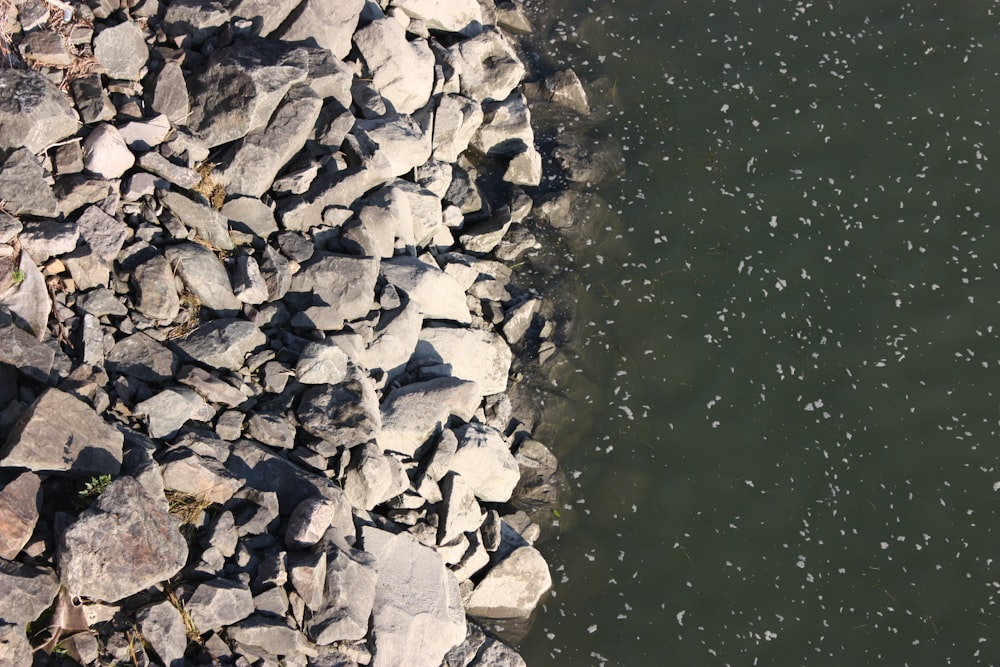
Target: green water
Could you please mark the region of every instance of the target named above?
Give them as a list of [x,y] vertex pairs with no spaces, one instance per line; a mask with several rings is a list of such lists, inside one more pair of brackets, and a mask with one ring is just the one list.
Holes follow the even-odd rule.
[[529,665],[1000,665],[1000,556],[996,531],[1000,404],[1000,228],[1000,139],[993,109],[1000,110],[1000,9],[997,2],[963,0],[947,2],[748,2],[733,0],[554,0],[532,8],[543,58],[572,66],[586,80],[607,79],[593,99],[597,121],[591,137],[600,145],[620,144],[626,163],[623,177],[585,189],[607,203],[590,211],[588,241],[571,243],[567,267],[580,287],[573,361],[575,380],[559,388],[573,400],[552,413],[545,435],[571,475],[574,495],[560,513],[565,531],[542,547],[554,568],[555,589],[521,649]]

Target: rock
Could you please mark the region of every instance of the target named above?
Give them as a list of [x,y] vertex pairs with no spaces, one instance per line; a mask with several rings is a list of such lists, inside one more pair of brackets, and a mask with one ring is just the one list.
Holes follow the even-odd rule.
[[59,202],[59,210],[64,216],[68,216],[88,204],[103,204],[118,191],[118,183],[82,174],[71,174],[57,179],[53,190]]
[[116,110],[103,84],[100,74],[93,74],[75,79],[70,82],[70,87],[76,107],[84,124],[91,125],[106,121],[110,121],[115,118]]
[[190,103],[187,86],[180,64],[172,61],[166,61],[155,78],[151,103],[151,108],[158,113],[166,115],[173,125],[186,125],[190,109]]
[[464,291],[459,283],[440,269],[415,258],[403,255],[382,262],[381,270],[390,284],[405,291],[419,306],[425,318],[450,320],[460,323],[469,323],[471,319]]
[[76,133],[80,120],[66,96],[40,72],[29,69],[2,69],[0,73],[0,148],[25,148],[32,154],[40,153],[51,145]]
[[501,241],[512,224],[510,210],[506,207],[497,210],[487,219],[474,222],[464,226],[460,241],[465,251],[469,253],[484,254],[490,253]]
[[161,144],[169,135],[172,130],[169,118],[163,113],[146,120],[129,122],[120,127],[119,131],[129,149],[137,152],[144,153]]
[[200,238],[217,248],[224,250],[230,250],[234,247],[229,232],[228,221],[221,213],[203,204],[193,201],[177,192],[169,191],[164,191],[159,194],[160,201],[168,208],[188,227],[194,230]]
[[370,511],[380,504],[400,494],[408,488],[409,480],[399,460],[392,456],[386,456],[378,445],[368,442],[355,448],[351,454],[351,462],[345,473],[343,486],[346,497],[353,507]]
[[178,316],[180,305],[180,300],[175,288],[174,275],[170,267],[170,262],[161,255],[155,255],[137,266],[131,273],[132,283],[137,293],[134,303],[136,309],[144,316],[151,320],[171,321]]
[[167,600],[144,607],[137,612],[136,619],[144,641],[148,643],[164,665],[168,667],[182,667],[184,663],[184,655],[188,642],[184,620],[177,608]]
[[484,395],[500,393],[506,390],[512,358],[511,350],[501,336],[486,330],[449,327],[435,327],[422,329],[413,358],[426,362],[445,365],[448,374],[458,378],[475,381]]
[[461,93],[477,101],[500,100],[507,98],[525,75],[526,70],[509,41],[500,31],[492,27],[486,27],[481,34],[457,43],[449,49],[459,75]]
[[112,315],[118,317],[125,317],[128,313],[128,309],[113,291],[105,287],[99,287],[81,294],[77,302],[78,307],[97,318]]
[[503,179],[508,182],[516,185],[539,186],[543,175],[542,156],[534,146],[527,146],[512,157],[504,174]]
[[199,633],[203,634],[211,630],[218,630],[226,626],[234,624],[248,617],[254,612],[253,597],[248,587],[243,583],[227,579],[217,578],[199,584],[185,604],[185,608]]
[[177,381],[194,389],[212,403],[220,403],[229,407],[235,407],[241,405],[250,397],[252,390],[244,385],[236,386],[219,378],[220,371],[209,372],[195,365],[186,365],[177,374]]
[[35,399],[9,434],[0,452],[0,464],[7,467],[21,467],[38,472],[66,473],[72,476],[85,478],[94,475],[117,474],[121,468],[123,439],[122,434],[103,420],[92,407],[72,395],[50,387]]
[[190,450],[183,450],[171,455],[170,459],[161,465],[164,487],[176,490],[214,504],[222,504],[226,502],[243,487],[243,482],[235,477],[219,462],[209,457],[203,457]]
[[299,3],[299,0],[227,0],[225,4],[230,14],[234,19],[239,18],[250,19],[260,23],[259,34],[266,36],[270,34],[284,22]]
[[238,440],[233,445],[232,452],[225,466],[238,478],[244,480],[246,486],[257,490],[277,492],[281,513],[287,515],[301,502],[309,497],[318,496],[346,502],[343,498],[343,492],[325,477],[308,472],[289,461],[273,454],[263,447],[246,440]]
[[0,491],[0,558],[13,560],[31,537],[38,519],[41,500],[40,485],[40,478],[32,472],[25,472],[20,474],[6,484]]
[[446,544],[459,537],[464,533],[477,530],[483,521],[484,515],[477,501],[473,490],[465,481],[461,475],[452,473],[445,476],[441,482],[441,489],[443,501],[439,509],[441,516],[441,521],[438,534],[438,544]]
[[291,267],[287,259],[277,250],[271,246],[266,245],[258,259],[258,263],[268,289],[268,300],[273,302],[283,298],[291,287],[292,279]]
[[299,358],[295,371],[296,378],[303,384],[336,384],[344,380],[347,375],[349,367],[349,356],[337,345],[336,340],[328,338],[322,341],[313,342],[306,345]]
[[301,150],[307,138],[311,136],[322,105],[322,100],[309,86],[302,84],[291,88],[274,113],[266,127],[248,134],[235,150],[231,158],[219,160],[225,165],[218,173],[216,181],[226,187],[227,193],[260,197],[269,189],[276,175],[293,156]]
[[505,337],[510,344],[515,345],[521,341],[531,325],[541,305],[541,300],[536,298],[530,298],[515,306],[512,306],[506,311],[502,330]]
[[520,655],[510,647],[499,641],[491,637],[487,637],[482,648],[473,661],[469,663],[468,667],[526,667],[526,663]]
[[38,66],[64,69],[73,64],[73,57],[66,47],[60,34],[46,30],[40,30],[27,33],[22,40],[19,46],[20,53],[31,63]]
[[8,365],[27,377],[37,382],[46,383],[48,379],[53,366],[55,354],[54,349],[42,343],[36,338],[13,323],[8,313],[0,311],[0,360],[0,364]]
[[351,49],[351,39],[357,25],[365,0],[304,0],[284,24],[271,36],[285,41],[314,40],[318,46],[328,50],[338,59],[346,58]]
[[236,624],[227,628],[227,635],[240,646],[248,646],[267,653],[280,656],[307,655],[315,653],[315,649],[308,646],[305,636],[293,627],[284,619],[270,618],[260,614],[254,614]]
[[378,437],[381,427],[379,406],[371,379],[354,368],[342,383],[316,386],[306,391],[296,412],[300,425],[304,430],[336,447],[353,447],[370,441]]
[[513,157],[527,149],[534,147],[534,134],[530,122],[530,113],[523,95],[514,93],[502,101],[492,101],[483,103],[484,122],[470,144],[485,155]]
[[26,625],[35,620],[51,605],[59,590],[60,582],[51,569],[33,567],[16,562],[0,559],[0,599],[5,600],[0,616],[3,620],[21,627],[22,634]]
[[289,579],[295,592],[301,597],[307,607],[314,611],[322,609],[324,602],[324,588],[327,565],[325,552],[320,551],[298,552],[289,555]]
[[14,215],[29,215],[43,217],[55,217],[58,213],[57,201],[45,177],[45,171],[35,156],[27,148],[18,148],[7,154],[0,163],[3,179],[0,179],[0,199],[4,199],[6,211]]
[[367,634],[376,594],[376,582],[378,574],[374,557],[370,554],[356,549],[342,549],[328,539],[324,545],[327,565],[325,581],[326,599],[324,607],[316,611],[306,623],[305,630],[311,640],[322,646],[338,641],[363,640]]
[[175,575],[186,564],[188,552],[187,544],[179,531],[179,521],[165,511],[161,500],[155,500],[131,477],[122,477],[112,481],[101,494],[92,508],[84,511],[61,537],[56,554],[61,581],[71,593],[110,602],[118,601]]
[[94,54],[109,78],[140,81],[148,56],[148,50],[142,30],[136,22],[126,20],[118,25],[101,30],[94,39]]
[[433,142],[433,155],[435,159],[447,162],[454,162],[458,160],[458,156],[465,151],[483,122],[484,116],[480,103],[465,96],[454,94],[441,95],[436,109]]
[[374,290],[378,272],[378,262],[374,259],[324,253],[319,253],[292,278],[290,289],[285,298],[287,302],[303,310],[310,305],[331,307],[335,317],[345,321],[357,319],[366,315],[372,306]]
[[392,178],[400,176],[425,163],[430,157],[432,149],[431,136],[409,115],[390,115],[375,119],[358,119],[350,134],[358,140],[362,159],[370,161],[375,159],[379,161],[377,170],[370,164],[369,169],[376,183],[372,183],[363,188],[348,204],[375,185],[378,181],[385,182]]
[[308,74],[308,55],[305,49],[278,42],[257,38],[243,37],[227,47],[215,51],[201,70],[188,80],[193,104],[188,123],[209,148],[233,141],[266,126],[276,108],[292,86],[305,80]]
[[0,294],[0,305],[6,308],[9,313],[13,315],[15,322],[24,323],[29,331],[39,340],[43,339],[51,309],[51,301],[45,280],[26,249],[22,249],[18,267],[25,277],[20,285],[12,286]]
[[394,0],[392,6],[400,9],[409,17],[423,21],[429,29],[442,31],[459,33],[467,36],[471,36],[481,31],[484,21],[482,9],[476,0]]
[[290,549],[305,549],[316,545],[332,525],[345,525],[351,522],[350,507],[345,503],[339,503],[327,498],[313,497],[302,501],[294,510],[288,520],[285,535],[285,544]]
[[549,76],[543,81],[539,83],[529,83],[524,86],[525,94],[534,99],[539,99],[558,104],[582,115],[590,115],[590,109],[587,94],[579,78],[571,68],[557,72]]
[[457,430],[458,446],[449,463],[450,468],[462,476],[477,497],[484,502],[507,502],[520,479],[520,470],[501,433],[493,428],[477,422],[464,425]]
[[178,339],[175,344],[182,354],[212,368],[225,368],[236,371],[243,366],[246,356],[253,350],[266,344],[267,336],[251,322],[237,319],[224,318],[207,322],[182,338]]
[[296,427],[278,415],[257,413],[251,416],[248,421],[248,433],[250,437],[262,443],[276,448],[291,449],[295,446]]
[[412,355],[416,347],[423,319],[419,305],[407,298],[406,303],[392,311],[382,311],[379,323],[374,332],[372,341],[367,348],[362,358],[362,365],[371,370],[380,369],[393,376],[400,371]]
[[30,254],[31,258],[40,263],[45,263],[52,257],[70,253],[76,248],[80,234],[79,227],[74,223],[59,222],[55,220],[26,221],[20,235],[19,240],[23,248]]
[[[148,151],[139,156],[138,164],[142,169],[184,189],[192,189],[200,183],[202,178],[195,170],[176,164],[154,151]],[[178,207],[184,207],[184,202],[179,202]]]
[[116,258],[129,235],[130,230],[124,223],[106,213],[99,206],[88,206],[75,222],[84,239],[98,256],[110,262]]
[[147,416],[147,431],[151,438],[171,438],[188,420],[209,421],[214,417],[214,410],[194,391],[185,387],[165,389],[135,406],[135,414]]
[[176,364],[176,358],[173,352],[143,332],[137,332],[118,341],[105,357],[109,372],[130,376],[150,383],[163,383],[172,379]]
[[486,635],[480,627],[471,621],[467,621],[466,637],[463,642],[456,646],[447,653],[443,662],[442,667],[467,667],[475,658],[480,649],[486,641]]
[[477,383],[450,377],[444,377],[405,385],[389,393],[381,407],[382,428],[378,440],[383,449],[412,457],[417,449],[426,442],[428,438],[444,426],[450,416],[454,415],[466,422],[470,420],[482,399]]
[[376,585],[370,638],[374,647],[372,667],[384,667],[401,664],[418,665],[439,665],[447,652],[465,639],[466,623],[457,581],[445,566],[439,555],[407,534],[395,535],[377,528],[367,526],[362,529],[362,538],[365,550],[373,555],[379,574]]
[[5,211],[0,211],[0,243],[7,243],[19,234],[23,227],[19,220]]
[[268,287],[258,264],[254,258],[248,255],[240,255],[237,259],[231,280],[235,296],[242,302],[255,305],[263,303],[268,299]]
[[258,199],[253,197],[237,197],[227,201],[223,206],[220,212],[230,220],[230,225],[235,229],[241,229],[254,234],[265,240],[272,234],[278,231],[274,216],[273,210]]
[[33,653],[32,647],[27,638],[24,628],[4,621],[0,621],[0,663],[12,665],[32,665]]
[[502,638],[516,632],[522,635],[526,629],[523,624],[530,618],[538,604],[551,588],[552,581],[547,564],[538,550],[530,546],[519,547],[488,571],[466,602],[466,614]]
[[85,139],[83,145],[83,153],[85,169],[102,178],[109,179],[119,178],[134,165],[135,159],[117,128],[107,123],[103,123],[96,126]]
[[372,84],[384,100],[390,103],[396,113],[409,114],[424,106],[429,100],[434,81],[434,56],[425,39],[418,39],[411,42],[406,40],[406,27],[394,18],[379,18],[354,32],[353,41],[365,64],[367,75],[371,77]]
[[172,0],[167,5],[166,11],[163,17],[163,28],[167,35],[175,39],[185,37],[185,45],[197,46],[203,43],[222,26],[229,22],[230,17],[229,13],[220,2],[197,0]]
[[197,243],[184,243],[168,247],[165,252],[167,260],[181,278],[186,286],[198,299],[202,305],[215,311],[221,315],[234,315],[240,310],[242,305],[233,292],[229,277],[219,257],[209,249]]

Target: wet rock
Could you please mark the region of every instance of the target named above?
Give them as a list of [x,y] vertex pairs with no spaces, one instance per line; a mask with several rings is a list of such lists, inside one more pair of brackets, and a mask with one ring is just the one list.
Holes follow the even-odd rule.
[[30,215],[42,217],[55,217],[58,212],[57,202],[50,186],[46,181],[44,169],[35,156],[26,148],[18,148],[7,154],[0,165],[4,177],[0,181],[0,199],[4,199],[7,212],[14,215]]
[[353,369],[344,381],[334,385],[318,385],[306,391],[296,412],[300,425],[304,430],[336,447],[353,447],[370,441],[378,437],[381,427],[381,416],[371,379],[365,374]]
[[23,472],[7,483],[0,491],[0,558],[11,560],[15,558],[31,537],[38,519],[41,499],[40,488],[40,478],[32,472]]
[[375,649],[371,667],[385,667],[404,663],[418,665],[439,665],[446,653],[465,638],[466,623],[457,582],[437,553],[421,544],[406,533],[397,535],[372,527],[363,527],[362,538],[365,550],[373,555],[379,576],[376,582],[371,637]]
[[334,57],[341,59],[347,56],[351,49],[351,39],[357,25],[365,0],[304,0],[284,24],[271,36],[287,41],[295,41],[313,39],[318,46],[330,50]]
[[476,382],[484,395],[500,393],[506,389],[513,354],[502,337],[490,331],[452,327],[434,327],[421,330],[414,357],[422,361],[440,365],[449,375]]
[[187,288],[198,298],[202,305],[215,311],[221,315],[235,315],[240,309],[242,305],[233,292],[230,280],[224,266],[218,256],[210,250],[199,244],[193,243],[184,243],[168,247],[165,252],[167,260],[181,278]]
[[78,477],[106,474],[117,474],[121,468],[123,439],[122,434],[103,420],[92,407],[72,395],[50,387],[33,402],[7,437],[0,454],[0,464],[9,467],[21,467],[38,472],[64,473]]
[[481,31],[484,20],[482,9],[476,0],[394,0],[393,7],[399,8],[409,17],[423,21],[429,29],[463,34],[469,36],[476,34]]
[[253,597],[248,587],[240,582],[227,579],[217,578],[199,584],[185,604],[185,608],[199,633],[203,634],[211,630],[218,630],[226,626],[234,624],[248,617],[254,612]]
[[467,422],[480,404],[482,395],[477,383],[450,377],[443,377],[421,382],[408,384],[390,392],[383,402],[381,409],[382,428],[377,442],[386,450],[410,456],[447,422],[451,414]]
[[179,521],[165,511],[162,501],[151,498],[138,482],[128,476],[112,480],[92,508],[84,512],[61,536],[56,557],[62,583],[74,594],[112,602],[122,599],[175,575],[186,563],[188,552],[187,544],[179,531]]
[[236,370],[243,366],[247,354],[266,343],[268,339],[261,330],[248,321],[236,319],[225,318],[205,323],[184,337],[174,343],[181,353],[211,368],[224,368]]
[[142,30],[136,22],[126,21],[115,26],[101,30],[94,39],[94,54],[109,78],[139,81],[148,58],[148,50]]
[[32,154],[39,153],[51,145],[76,133],[79,126],[79,119],[66,96],[41,73],[30,69],[3,69],[0,73],[0,148],[25,148]]
[[109,371],[154,383],[164,383],[172,378],[177,362],[173,352],[143,332],[137,332],[118,341],[105,357]]
[[505,502],[510,499],[512,492],[520,478],[520,470],[501,433],[493,428],[477,422],[472,422],[457,429],[458,446],[448,465],[454,471],[461,475],[478,498],[485,502]]
[[473,591],[466,603],[466,613],[489,630],[503,637],[520,630],[522,635],[525,629],[521,624],[530,618],[538,604],[551,588],[552,582],[548,567],[539,551],[529,545],[518,548],[488,571],[486,575]]
[[102,178],[109,179],[119,178],[134,165],[135,159],[118,129],[114,126],[106,123],[102,123],[93,129],[84,141],[83,146],[83,155],[85,168],[92,173]]
[[96,206],[89,206],[84,211],[75,222],[81,235],[95,253],[104,260],[111,261],[117,256],[129,235],[129,227],[116,218],[105,213],[103,209]]
[[184,654],[188,641],[184,621],[178,609],[165,600],[160,602],[144,607],[137,612],[136,619],[144,641],[148,643],[164,665],[168,667],[179,667],[184,664]]
[[230,250],[234,247],[229,232],[228,221],[221,213],[203,204],[194,201],[177,192],[167,191],[159,193],[159,200],[168,208],[188,227],[196,232],[200,238],[217,248],[224,250]]
[[380,504],[402,493],[410,485],[406,473],[398,459],[384,454],[379,446],[373,443],[367,443],[353,449],[351,456],[351,462],[345,473],[343,486],[346,497],[353,507],[370,511]]
[[439,268],[409,256],[400,256],[382,262],[381,269],[389,283],[406,292],[419,306],[425,318],[450,320],[460,323],[469,323],[471,318],[466,301],[465,292],[457,281]]
[[455,61],[460,79],[460,89],[462,94],[479,101],[506,99],[523,77],[526,71],[510,42],[500,31],[492,27],[487,27],[478,35],[459,42],[449,50]]
[[408,114],[424,106],[429,100],[434,81],[434,56],[426,41],[422,39],[407,41],[405,26],[393,18],[379,18],[354,32],[354,44],[364,60],[367,74],[371,77],[372,84],[384,100],[390,103],[394,112]]
[[326,645],[339,641],[365,639],[375,601],[378,572],[374,556],[364,551],[342,548],[335,545],[331,539],[324,544],[327,566],[325,580],[326,599],[324,607],[316,611],[306,623],[305,629],[309,637],[318,645]]
[[52,602],[59,590],[60,581],[49,568],[38,568],[7,560],[0,560],[0,599],[5,600],[0,616],[5,621],[20,626],[23,634],[25,625],[37,619]]

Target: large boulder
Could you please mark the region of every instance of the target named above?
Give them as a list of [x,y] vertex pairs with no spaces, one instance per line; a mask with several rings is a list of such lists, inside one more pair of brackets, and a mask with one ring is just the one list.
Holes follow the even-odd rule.
[[457,430],[458,446],[449,464],[450,468],[462,476],[477,498],[483,501],[500,503],[508,501],[520,478],[520,471],[517,463],[501,433],[493,428],[477,421],[464,425]]
[[393,0],[391,4],[405,13],[409,17],[423,21],[427,27],[433,30],[458,33],[469,36],[476,34],[482,30],[484,19],[482,8],[476,0]]
[[[341,59],[347,56],[351,48],[351,40],[365,4],[365,0],[304,0],[291,14],[286,22],[271,35],[285,41],[312,41],[322,48],[329,49],[336,58]],[[245,5],[248,0],[241,0]]]
[[512,351],[502,336],[488,330],[453,327],[432,327],[421,330],[414,356],[414,362],[440,365],[443,374],[477,382],[484,395],[500,393],[506,390],[512,359]]
[[508,39],[497,28],[487,27],[483,32],[469,39],[458,42],[450,50],[460,77],[460,93],[478,101],[504,100],[520,82],[526,72],[525,68]]
[[464,421],[469,421],[480,403],[482,395],[476,383],[450,377],[444,377],[405,385],[389,393],[381,407],[382,430],[379,436],[379,444],[386,450],[410,456],[434,434],[446,424],[450,416],[456,416]]
[[79,127],[79,118],[68,98],[43,73],[29,69],[1,69],[0,74],[0,148],[12,148],[25,147],[32,153],[39,153],[51,145],[75,133]]
[[459,323],[469,323],[471,318],[463,288],[454,278],[435,266],[407,255],[402,255],[382,262],[381,269],[389,283],[405,291],[418,306],[426,319],[438,319],[449,320]]
[[551,588],[552,582],[548,566],[540,552],[533,547],[525,545],[518,548],[489,570],[466,601],[466,613],[473,619],[502,638],[518,641],[525,633],[534,610]]
[[434,55],[426,40],[407,41],[405,26],[393,18],[380,18],[356,31],[354,35],[354,43],[365,62],[367,73],[371,78],[372,84],[384,100],[391,104],[395,112],[409,114],[424,106],[429,99],[434,82]]

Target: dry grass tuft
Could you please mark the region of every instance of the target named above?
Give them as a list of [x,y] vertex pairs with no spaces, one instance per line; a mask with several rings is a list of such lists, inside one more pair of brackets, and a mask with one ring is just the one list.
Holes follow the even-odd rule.
[[194,187],[194,191],[204,196],[215,210],[220,210],[224,204],[227,194],[225,188],[216,182],[212,175],[212,171],[217,164],[206,161],[196,166],[195,169],[202,179],[200,183]]
[[202,515],[212,504],[203,497],[189,494],[172,489],[165,489],[165,494],[168,501],[168,510],[170,514],[179,519],[182,523],[180,530],[189,544],[193,541]]
[[14,21],[15,12],[13,0],[0,0],[0,61],[0,66],[8,69],[13,67],[20,61],[16,49],[13,47],[11,31]]
[[185,320],[169,331],[168,338],[172,340],[183,337],[198,327],[200,323],[200,313],[201,303],[199,298],[193,293],[188,290],[184,290],[180,295],[180,302],[181,308],[185,315]]

